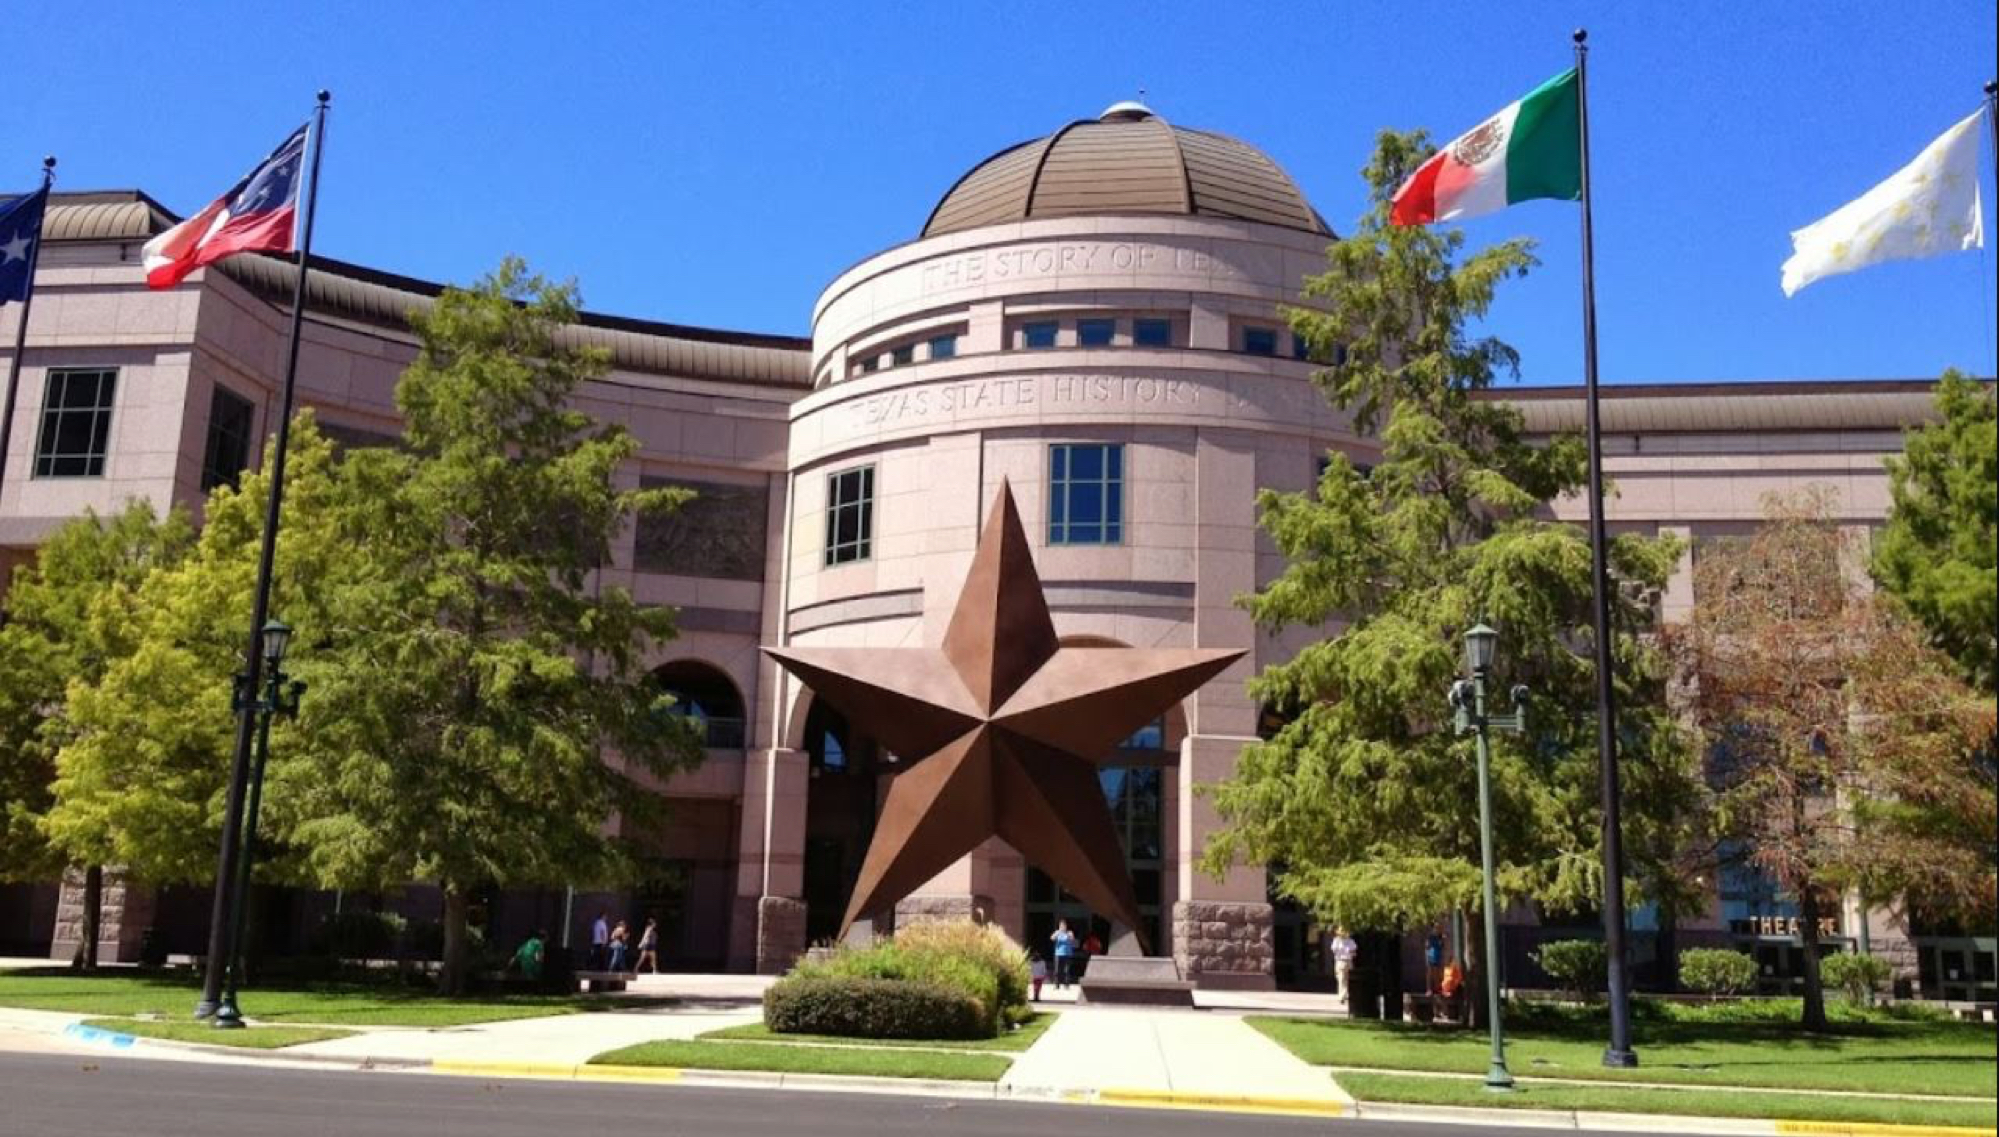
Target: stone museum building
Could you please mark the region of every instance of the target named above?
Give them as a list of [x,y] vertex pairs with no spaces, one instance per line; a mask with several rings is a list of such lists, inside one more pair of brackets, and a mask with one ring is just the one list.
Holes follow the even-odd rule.
[[[662,963],[673,969],[770,970],[836,932],[896,761],[760,655],[760,645],[935,646],[1002,478],[1011,484],[1062,643],[1248,650],[1242,661],[1126,742],[1101,776],[1151,937],[1202,986],[1310,985],[1323,971],[1309,917],[1273,901],[1263,866],[1211,877],[1195,865],[1216,818],[1195,787],[1223,778],[1260,724],[1242,680],[1306,643],[1310,630],[1263,634],[1234,600],[1280,572],[1281,560],[1256,526],[1255,490],[1307,488],[1330,449],[1370,465],[1379,444],[1326,405],[1281,314],[1337,237],[1296,183],[1255,146],[1121,103],[990,156],[949,183],[933,209],[831,280],[793,282],[810,337],[735,332],[589,313],[570,334],[609,353],[612,370],[577,399],[583,411],[631,430],[642,450],[623,475],[632,485],[688,485],[700,496],[677,516],[645,521],[623,535],[602,578],[680,612],[681,637],[657,649],[657,679],[706,724],[707,760],[669,783],[673,822],[653,835],[658,879],[617,895],[552,888],[492,894],[481,907],[498,937],[548,923],[580,943],[597,911],[662,916]],[[205,493],[260,460],[282,371],[293,269],[265,256],[238,256],[159,293],[144,286],[139,246],[175,218],[141,191],[57,193],[48,216],[9,456],[0,478],[0,565],[11,573],[57,525],[138,497],[199,512]],[[1705,539],[1749,532],[1767,492],[1823,483],[1837,489],[1841,522],[1863,541],[1889,506],[1883,461],[1930,412],[1931,377],[1887,381],[1664,384],[1607,388],[1604,409],[1613,529],[1690,536],[1692,551],[1662,601],[1669,620],[1691,605],[1691,561]],[[310,275],[299,397],[343,447],[392,445],[399,432],[392,390],[416,349],[405,318],[441,285],[326,259]],[[1093,915],[995,839],[902,901],[899,915],[984,912],[1024,941]],[[1663,944],[1734,943],[1758,954],[1772,983],[1796,970],[1795,910],[1753,872],[1717,872],[1707,918],[1666,932],[1634,915],[1641,979]],[[209,892],[112,877],[102,942],[106,958],[201,950]],[[1870,936],[1939,995],[1992,997],[1992,942],[1917,936],[1876,912]],[[0,886],[0,953],[69,955],[77,888]],[[337,907],[386,906],[434,918],[436,895],[415,887],[385,897],[270,891],[260,909],[265,943],[303,946],[314,923]],[[1505,389],[1535,432],[1581,429],[1578,387]],[[1532,944],[1566,932],[1512,912],[1507,964],[1524,983]],[[0,310],[0,354],[11,349],[19,305]],[[1849,905],[1835,934],[1854,937],[1860,913]]]

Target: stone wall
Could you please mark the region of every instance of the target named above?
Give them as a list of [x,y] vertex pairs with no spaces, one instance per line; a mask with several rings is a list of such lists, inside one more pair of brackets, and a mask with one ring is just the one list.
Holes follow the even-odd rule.
[[1182,901],[1173,906],[1174,958],[1183,976],[1205,988],[1268,989],[1273,987],[1273,908],[1263,903],[1207,901]]
[[970,894],[934,894],[909,896],[897,903],[894,910],[894,927],[904,927],[925,922],[964,922],[969,921],[990,922],[994,908],[992,897]]
[[758,903],[758,925],[756,957],[756,972],[765,975],[781,975],[788,971],[805,952],[807,909],[802,901],[785,897],[763,896]]
[[[105,869],[103,877],[99,935],[99,963],[137,963],[143,932],[153,924],[157,896],[152,888],[129,879],[121,869]],[[62,882],[49,958],[67,963],[75,956],[83,936],[85,884],[85,871],[79,867],[66,870]]]

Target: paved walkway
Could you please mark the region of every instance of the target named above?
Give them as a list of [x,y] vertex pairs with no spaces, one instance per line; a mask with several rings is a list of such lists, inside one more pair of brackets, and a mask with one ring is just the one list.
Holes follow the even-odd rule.
[[1045,1036],[1017,1060],[1002,1082],[1016,1092],[1060,1094],[1092,1090],[1130,1091],[1239,1097],[1249,1096],[1307,1101],[1352,1101],[1324,1070],[1314,1069],[1232,1015],[1181,1011],[1114,1008],[1080,1008],[1065,1012]]

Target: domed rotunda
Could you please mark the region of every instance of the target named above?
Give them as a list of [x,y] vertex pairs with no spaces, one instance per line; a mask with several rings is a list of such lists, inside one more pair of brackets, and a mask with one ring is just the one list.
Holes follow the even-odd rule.
[[[867,258],[832,281],[814,307],[811,394],[792,406],[780,640],[805,646],[923,646],[937,643],[997,486],[1011,484],[1060,635],[1070,644],[1249,649],[1249,656],[1106,759],[1104,781],[1151,935],[1199,984],[1260,987],[1273,982],[1273,916],[1262,867],[1240,869],[1219,882],[1194,868],[1215,817],[1193,788],[1226,777],[1258,722],[1242,681],[1301,641],[1257,634],[1234,599],[1278,572],[1277,557],[1255,534],[1254,493],[1259,486],[1307,487],[1330,446],[1368,463],[1376,448],[1326,407],[1282,315],[1335,237],[1295,183],[1263,152],[1229,136],[1178,126],[1130,101],[988,157],[950,185],[913,241]],[[778,695],[783,741],[807,768],[802,877],[808,935],[832,935],[865,850],[881,785],[897,766],[794,683]],[[1098,918],[994,840],[876,921],[984,910],[1025,943],[1042,943],[1058,918],[1080,927]]]

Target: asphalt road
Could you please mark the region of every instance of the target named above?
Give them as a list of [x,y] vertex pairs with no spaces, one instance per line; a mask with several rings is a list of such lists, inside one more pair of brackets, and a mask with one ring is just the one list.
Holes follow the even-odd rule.
[[1058,1134],[1062,1137],[1303,1137],[1447,1137],[1492,1132],[1490,1127],[1301,1118],[1015,1102],[967,1102],[872,1095],[506,1080],[329,1070],[306,1071],[149,1060],[110,1055],[61,1055],[0,1053],[0,1133],[10,1137],[406,1137],[556,1137],[609,1134],[634,1137],[1003,1137]]

